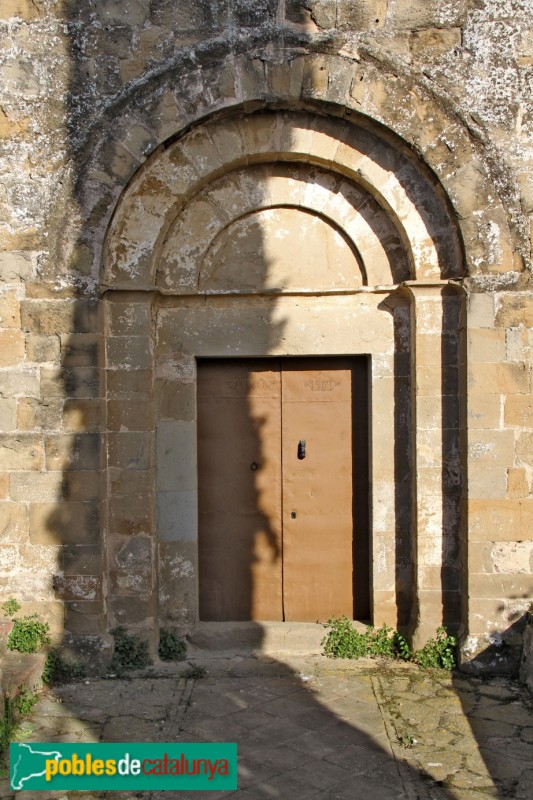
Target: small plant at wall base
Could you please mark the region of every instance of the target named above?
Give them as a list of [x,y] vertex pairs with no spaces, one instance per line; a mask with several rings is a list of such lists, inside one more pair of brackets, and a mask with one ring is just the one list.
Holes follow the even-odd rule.
[[21,606],[14,598],[11,598],[2,604],[2,608],[8,617],[12,617],[16,612],[20,610]]
[[4,695],[3,711],[0,717],[0,776],[8,772],[7,757],[10,743],[24,738],[22,729],[17,730],[18,724],[17,720],[31,713],[39,698],[39,693],[29,691],[25,686],[19,687],[17,696],[13,699]]
[[43,669],[42,680],[46,684],[67,682],[85,677],[86,670],[84,665],[77,662],[65,661],[57,650],[52,650],[48,655]]
[[26,617],[18,618],[13,620],[13,628],[7,640],[7,645],[8,649],[17,651],[23,653],[33,653],[37,652],[50,642],[48,623],[40,621],[37,615],[32,615]]
[[13,616],[20,610],[21,606],[14,598],[10,598],[2,604],[3,611],[12,619],[13,627],[7,639],[7,647],[9,650],[16,651],[23,653],[33,653],[37,652],[50,643],[49,630],[49,624],[40,620],[37,614],[16,618]]
[[177,637],[175,633],[164,628],[160,628],[159,648],[158,652],[160,660],[167,661],[184,661],[186,657],[186,646],[185,642]]
[[456,638],[448,634],[444,627],[438,627],[436,634],[436,638],[429,639],[425,646],[415,654],[414,659],[417,664],[424,668],[441,668],[451,671],[456,665],[456,652],[457,642]]
[[413,653],[407,641],[401,634],[385,625],[377,629],[370,626],[362,633],[354,629],[351,621],[343,617],[330,619],[328,623],[331,629],[322,640],[325,655],[332,658],[341,658],[356,659],[364,657],[382,657],[414,662],[423,668],[437,668],[451,670],[456,666],[456,652],[457,642],[456,638],[448,634],[444,627],[438,627],[435,639],[430,639],[422,649]]
[[324,651],[327,656],[334,658],[343,658],[356,659],[364,657],[376,657],[399,658],[405,660],[411,660],[412,654],[409,645],[403,636],[384,624],[376,630],[373,626],[368,626],[366,630],[362,633],[354,629],[351,622],[345,617],[336,619],[331,619],[327,624],[331,626],[331,630],[323,639]]
[[148,666],[152,663],[148,650],[148,642],[142,639],[137,635],[129,633],[126,628],[122,626],[118,626],[110,631],[114,638],[115,644],[114,653],[110,665],[110,670],[118,675],[122,674],[126,671],[142,669]]

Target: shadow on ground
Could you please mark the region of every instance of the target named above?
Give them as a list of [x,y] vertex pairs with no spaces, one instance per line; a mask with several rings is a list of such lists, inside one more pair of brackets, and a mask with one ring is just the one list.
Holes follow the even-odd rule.
[[[95,679],[54,688],[41,700],[32,719],[30,741],[237,742],[239,749],[239,789],[235,792],[83,792],[84,800],[121,800],[138,797],[154,800],[237,796],[245,800],[268,798],[321,798],[339,800],[368,797],[374,800],[470,800],[487,797],[510,797],[526,800],[533,794],[533,718],[529,696],[518,685],[499,677],[491,680],[424,672],[411,665],[388,665],[384,663],[333,661],[317,656],[278,658],[199,652],[193,656],[195,664],[208,672],[192,674],[189,663],[154,668],[152,674],[126,679]],[[77,792],[3,792],[1,796],[21,800],[78,797]]]

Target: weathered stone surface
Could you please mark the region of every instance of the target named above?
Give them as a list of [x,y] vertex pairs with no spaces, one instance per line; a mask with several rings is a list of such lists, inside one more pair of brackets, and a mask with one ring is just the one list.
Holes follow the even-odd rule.
[[34,544],[52,545],[93,544],[99,541],[100,532],[97,505],[90,503],[65,502],[61,504],[53,503],[30,503],[30,541]]
[[97,306],[94,302],[82,300],[24,300],[21,304],[22,327],[25,331],[46,335],[62,333],[90,333],[95,329],[96,323]]
[[151,466],[151,449],[152,437],[149,433],[133,432],[124,432],[114,433],[108,434],[108,462],[110,466],[117,467],[122,469],[145,470]]
[[510,468],[508,471],[508,496],[511,498],[520,498],[527,497],[529,493],[529,484],[526,471],[524,468]]
[[0,468],[11,470],[38,470],[42,468],[43,464],[43,444],[41,438],[33,435],[25,434],[21,434],[7,435],[5,434],[0,437]]
[[19,543],[27,540],[28,530],[28,510],[26,505],[14,502],[2,502],[0,505],[0,541],[2,544],[10,542],[14,542]]
[[56,501],[61,499],[63,494],[62,487],[62,472],[45,472],[41,473],[29,472],[11,472],[9,484],[10,486],[9,492],[12,500],[29,502]]
[[7,20],[15,18],[28,21],[38,18],[42,13],[42,9],[40,9],[38,5],[30,0],[6,0],[2,4],[0,15],[1,20]]
[[16,429],[17,425],[16,419],[17,417],[17,401],[13,398],[8,399],[0,399],[0,429],[6,432]]
[[191,421],[196,418],[196,399],[194,385],[191,383],[185,383],[163,380],[156,381],[155,393],[157,398],[159,419],[164,420],[176,420]]
[[504,420],[507,425],[523,428],[533,428],[533,395],[510,395],[506,398],[505,405]]
[[90,432],[100,429],[103,417],[103,403],[99,400],[76,400],[70,399],[65,401],[63,408],[63,428],[68,431]]
[[446,29],[438,28],[430,28],[414,31],[410,37],[410,49],[414,57],[423,61],[432,61],[440,58],[461,45],[461,28]]
[[143,370],[149,368],[150,364],[150,341],[148,337],[144,336],[109,337],[106,343],[106,354],[107,360],[106,365],[109,369],[132,370]]
[[33,273],[33,265],[29,254],[12,251],[0,253],[0,281],[7,283],[15,283],[31,278]]
[[503,294],[500,298],[498,311],[496,315],[496,325],[503,327],[512,327],[522,325],[526,327],[533,327],[533,299],[531,296],[522,294]]
[[46,462],[47,468],[54,470],[60,469],[67,470],[89,470],[98,469],[100,464],[100,440],[99,435],[92,433],[51,435],[45,437]]
[[0,295],[0,328],[20,328],[20,306],[16,291],[6,291]]
[[[433,631],[445,612],[457,624],[458,541],[465,541],[462,566],[474,575],[496,574],[499,612],[490,599],[464,595],[461,619],[467,629],[505,633],[514,623],[511,593],[528,589],[516,579],[529,552],[531,501],[533,307],[527,273],[532,196],[526,80],[533,56],[526,0],[469,3],[464,0],[306,0],[212,0],[194,3],[140,0],[105,3],[3,0],[0,54],[0,284],[0,426],[5,436],[0,465],[0,506],[5,518],[4,590],[23,581],[23,593],[53,600],[52,563],[79,523],[81,542],[93,542],[100,524],[89,509],[100,507],[107,551],[101,565],[90,545],[63,570],[70,580],[57,583],[71,636],[101,653],[94,641],[117,621],[153,629],[164,619],[185,630],[196,622],[197,577],[179,570],[197,548],[196,359],[341,354],[369,358],[371,513],[375,618],[393,624],[416,608]],[[449,769],[431,767],[430,775],[453,786],[485,788],[471,777],[452,778],[459,765],[450,756]],[[157,559],[143,570],[149,536],[162,545]],[[107,596],[100,595],[106,562],[114,569]],[[32,505],[32,543],[27,544],[27,503]]]
[[97,352],[98,338],[96,334],[70,334],[61,336],[61,361],[64,366],[69,367],[88,367],[97,365]]
[[362,2],[354,3],[349,0],[339,0],[337,7],[337,24],[339,28],[347,30],[361,30],[377,28],[382,28],[385,24],[388,4],[386,0],[360,0]]
[[19,330],[0,330],[0,367],[9,367],[18,365],[24,359],[25,345],[25,341],[23,332]]
[[65,500],[76,501],[98,500],[102,496],[103,473],[80,470],[78,471],[69,471],[63,472],[62,488]]
[[28,361],[41,362],[52,362],[56,363],[59,361],[60,347],[60,341],[59,337],[52,335],[48,335],[44,336],[32,334],[28,334],[26,338],[26,355]]
[[31,398],[20,398],[17,402],[17,424],[19,429],[23,431],[42,430],[57,430],[61,425],[61,420],[63,408],[63,404],[60,400],[54,399],[46,401],[42,401]]
[[89,398],[99,396],[101,375],[99,370],[94,367],[70,367],[72,368],[55,369],[41,368],[41,391],[44,397],[64,397]]
[[147,502],[147,496],[139,494],[128,494],[124,497],[118,496],[114,496],[110,498],[109,505],[109,522],[110,530],[113,534],[129,536],[137,536],[143,534],[150,534],[152,526],[152,517],[153,513],[149,502]]
[[109,400],[107,404],[107,422],[109,430],[116,431],[148,431],[154,428],[152,403],[144,399],[135,399],[133,400]]

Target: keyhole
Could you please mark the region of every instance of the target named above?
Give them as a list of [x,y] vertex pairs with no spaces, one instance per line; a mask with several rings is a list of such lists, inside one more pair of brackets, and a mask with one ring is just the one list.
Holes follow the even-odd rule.
[[291,514],[291,518],[294,519],[295,519],[297,515],[295,511],[292,511]]

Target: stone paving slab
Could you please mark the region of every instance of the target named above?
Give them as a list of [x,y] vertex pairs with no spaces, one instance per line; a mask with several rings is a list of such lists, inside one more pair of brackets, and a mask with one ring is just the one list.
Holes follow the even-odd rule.
[[239,789],[235,792],[170,791],[160,792],[10,792],[6,781],[0,782],[0,798],[24,800],[132,800],[172,800],[237,797],[241,800],[303,799],[346,800],[481,800],[492,797],[511,797],[522,800],[533,798],[533,707],[531,697],[521,686],[500,678],[489,681],[437,672],[422,672],[412,665],[391,665],[384,663],[332,661],[324,658],[267,659],[212,656],[204,661],[205,677],[188,665],[167,667],[127,679],[97,679],[56,687],[43,696],[27,726],[28,741],[86,742],[97,741],[237,741],[239,748]]

